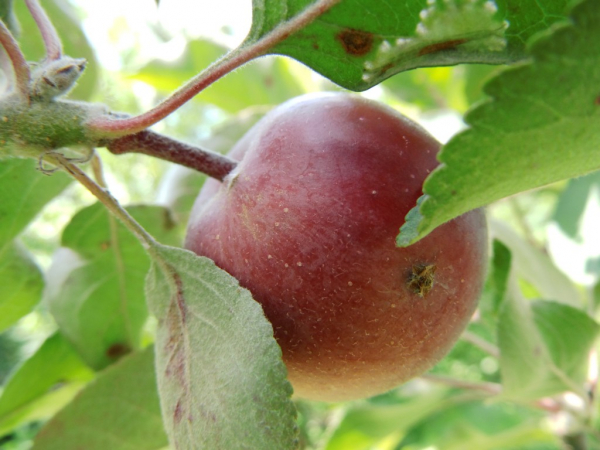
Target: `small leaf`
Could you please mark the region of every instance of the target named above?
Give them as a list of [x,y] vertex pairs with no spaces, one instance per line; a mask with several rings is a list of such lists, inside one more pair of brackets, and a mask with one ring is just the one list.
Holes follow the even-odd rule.
[[426,235],[437,226],[467,211],[519,192],[560,180],[585,174],[600,168],[600,50],[600,11],[595,1],[588,0],[577,5],[573,11],[571,25],[559,27],[534,41],[531,47],[532,61],[504,71],[486,85],[486,93],[494,99],[479,106],[465,117],[472,128],[457,135],[445,146],[438,157],[442,163],[428,178],[424,185],[424,199],[418,207],[420,214],[411,213],[401,231],[399,243],[405,246]]
[[512,260],[511,252],[501,241],[494,239],[492,245],[492,255],[490,267],[486,282],[480,303],[480,308],[491,313],[493,317],[497,318],[499,311],[505,297],[508,283]]
[[143,351],[131,354],[101,373],[78,394],[75,399],[48,422],[35,438],[33,450],[131,450],[135,449],[152,450],[162,449],[168,442],[163,429],[154,371],[154,356],[151,347]]
[[[141,348],[141,332],[148,315],[144,298],[144,279],[149,267],[149,262],[144,250],[135,237],[122,225],[109,215],[103,206],[98,203],[78,212],[64,230],[61,244],[68,249],[57,254],[48,276],[47,298],[50,310],[65,336],[71,341],[89,365],[97,369],[105,367],[132,350]],[[163,207],[138,206],[129,208],[130,213],[158,239],[168,242],[179,241],[176,230],[168,211]]]
[[[346,0],[339,3],[301,30],[293,34],[270,50],[271,53],[288,55],[302,62],[336,83],[351,90],[362,91],[401,71],[416,68],[474,62],[497,64],[517,61],[525,57],[525,43],[529,37],[563,18],[567,0],[547,0],[543,8],[535,3],[524,3],[518,0],[506,0],[498,2],[469,0],[465,1],[447,0],[432,2],[417,0],[396,3],[356,0]],[[309,0],[253,0],[253,24],[245,43],[251,44],[298,15],[306,8],[316,3]]]
[[13,241],[12,245],[6,245],[0,252],[0,332],[13,324],[19,319],[31,311],[40,300],[44,284],[42,273],[28,253],[17,241]]
[[153,264],[147,280],[146,291],[150,309],[159,320],[156,343],[157,377],[164,421],[172,446],[183,450],[200,449],[234,449],[247,447],[265,450],[284,450],[296,448],[298,442],[295,421],[295,409],[289,397],[293,391],[285,378],[286,372],[281,359],[281,352],[274,339],[272,329],[259,306],[234,278],[216,267],[212,261],[196,256],[187,250],[158,246],[153,249]]
[[[81,27],[81,21],[76,15],[73,6],[65,0],[56,0],[49,2],[42,2],[43,7],[59,34],[64,46],[64,54],[76,58],[84,58],[88,63],[85,71],[74,90],[70,93],[70,97],[82,100],[88,100],[95,94],[96,86],[99,76],[99,65],[96,60],[94,51]],[[28,32],[22,34],[20,45],[27,59],[31,61],[38,61],[44,58],[45,50],[44,45],[38,32],[31,32],[38,29],[23,1],[16,1],[15,6],[15,11],[21,22],[22,28]]]
[[55,333],[44,342],[37,351],[16,370],[7,382],[0,398],[0,436],[27,421],[44,419],[52,415],[70,401],[74,394],[88,381],[93,378],[94,374],[92,370],[86,366],[71,346],[60,333]]

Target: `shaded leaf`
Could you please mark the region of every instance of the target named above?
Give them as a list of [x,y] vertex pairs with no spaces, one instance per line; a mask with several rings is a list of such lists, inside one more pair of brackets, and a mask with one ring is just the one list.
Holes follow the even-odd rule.
[[158,246],[151,250],[154,254],[152,267],[147,280],[146,291],[150,309],[159,320],[156,343],[157,377],[165,426],[173,447],[184,449],[231,449],[249,447],[265,450],[281,450],[297,448],[297,437],[294,406],[290,400],[291,388],[285,377],[286,371],[281,359],[281,352],[274,339],[272,329],[259,306],[234,278],[216,267],[212,261],[196,256],[187,250]]
[[0,332],[13,324],[19,319],[31,311],[41,298],[44,282],[41,272],[28,253],[16,240],[13,243],[5,246],[0,252]]
[[70,182],[70,178],[65,174],[58,172],[50,176],[45,176],[36,170],[36,161],[20,159],[9,159],[0,161],[0,222],[2,226],[0,230],[0,249],[16,236],[21,233],[49,201],[59,194]]
[[[492,63],[496,64],[516,61],[525,57],[525,43],[529,37],[563,18],[567,0],[552,0],[544,2],[544,8],[534,3],[526,3],[516,0],[504,0],[496,5],[491,2],[471,0],[464,1],[450,0],[431,2],[416,0],[395,3],[357,0],[345,0],[332,8],[320,17],[270,50],[273,53],[288,55],[304,63],[331,80],[348,89],[362,91],[401,71],[421,67],[451,65],[468,62]],[[253,24],[246,43],[255,42],[284,22],[296,16],[313,2],[309,0],[290,0],[283,2],[272,0],[253,0]]]
[[13,373],[4,388],[0,397],[0,436],[21,424],[27,421],[44,419],[52,415],[70,401],[77,391],[83,387],[94,375],[93,371],[84,363],[71,346],[60,333],[55,333],[44,342],[36,352]]
[[126,357],[101,373],[78,394],[73,401],[48,422],[35,438],[34,450],[113,450],[130,450],[134,449],[157,450],[167,446],[167,438],[163,429],[154,371],[154,355],[151,347]]
[[407,245],[426,235],[437,226],[467,211],[512,194],[560,180],[584,174],[600,168],[600,29],[596,26],[600,18],[600,11],[596,2],[587,0],[574,7],[571,24],[562,26],[535,40],[531,47],[533,61],[504,71],[488,83],[485,90],[492,100],[480,105],[468,114],[466,120],[472,128],[457,135],[445,146],[439,156],[442,165],[429,176],[424,185],[425,199],[410,212],[398,238],[399,245]]
[[[144,280],[149,267],[149,261],[143,248],[136,239],[127,229],[108,214],[103,205],[97,203],[78,212],[64,230],[61,244],[70,251],[58,252],[48,275],[48,287],[46,295],[50,309],[65,336],[70,340],[88,364],[97,369],[103,368],[127,353],[140,347],[143,327],[148,315],[143,292]],[[168,242],[178,241],[176,229],[166,208],[150,206],[136,206],[129,208],[130,213],[158,239]]]

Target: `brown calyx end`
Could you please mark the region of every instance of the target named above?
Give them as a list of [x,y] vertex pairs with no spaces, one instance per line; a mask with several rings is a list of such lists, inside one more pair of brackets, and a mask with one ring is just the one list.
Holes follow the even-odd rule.
[[423,298],[430,292],[433,286],[436,266],[432,264],[417,264],[412,266],[412,272],[408,275],[407,284],[408,288],[414,293]]

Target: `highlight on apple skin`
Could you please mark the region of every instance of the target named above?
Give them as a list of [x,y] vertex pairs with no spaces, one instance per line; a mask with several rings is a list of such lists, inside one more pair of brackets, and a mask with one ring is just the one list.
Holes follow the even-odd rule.
[[354,95],[329,93],[299,97],[277,107],[256,124],[234,147],[229,155],[241,163],[221,182],[211,179],[206,182],[197,199],[190,218],[185,246],[196,253],[209,257],[251,291],[272,324],[296,396],[313,400],[340,401],[361,398],[383,393],[428,370],[449,351],[467,325],[476,308],[484,280],[488,245],[485,219],[482,210],[471,211],[437,228],[422,240],[406,248],[396,248],[395,239],[408,211],[417,203],[425,177],[438,165],[436,155],[441,145],[421,127],[388,107]]

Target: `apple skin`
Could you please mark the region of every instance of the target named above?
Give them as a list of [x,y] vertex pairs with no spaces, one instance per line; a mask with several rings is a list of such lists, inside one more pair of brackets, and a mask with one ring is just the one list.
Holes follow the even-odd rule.
[[380,394],[428,370],[448,352],[467,325],[477,305],[484,278],[488,245],[485,219],[482,210],[474,210],[443,225],[412,246],[398,249],[394,242],[407,213],[420,197],[423,180],[438,164],[436,157],[440,144],[423,129],[390,108],[357,96],[330,93],[298,97],[271,111],[248,132],[229,153],[240,164],[223,182],[207,180],[192,210],[184,247],[210,258],[252,292],[272,324],[296,396],[313,400],[342,401]]

